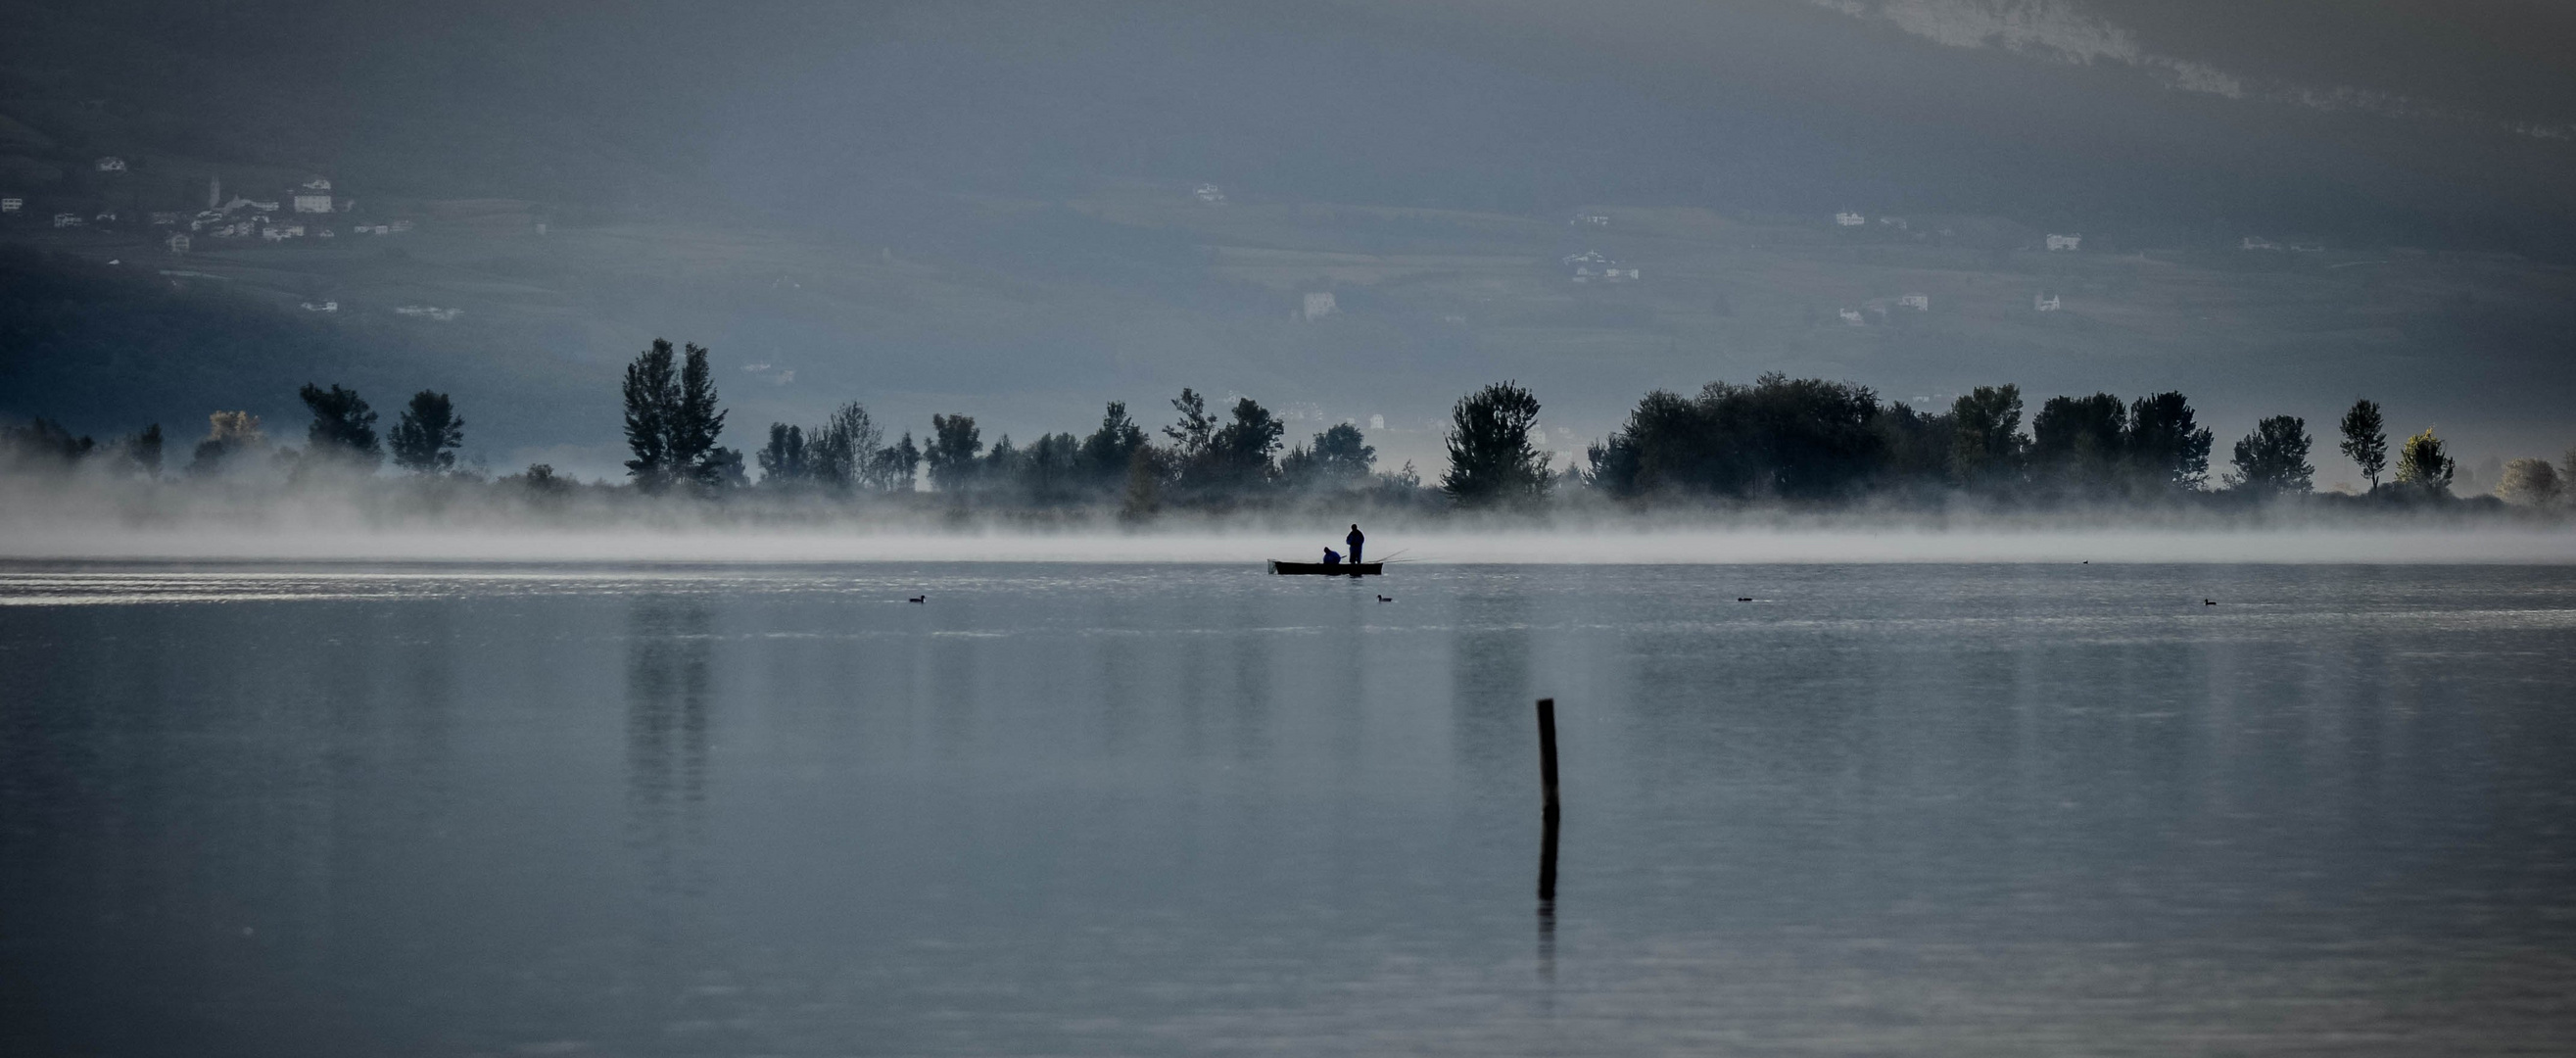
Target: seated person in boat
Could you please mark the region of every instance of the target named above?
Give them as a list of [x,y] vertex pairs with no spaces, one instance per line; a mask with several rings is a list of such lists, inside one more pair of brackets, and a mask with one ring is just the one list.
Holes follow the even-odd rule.
[[1339,565],[1342,560],[1342,555],[1327,546],[1323,552],[1323,565]]

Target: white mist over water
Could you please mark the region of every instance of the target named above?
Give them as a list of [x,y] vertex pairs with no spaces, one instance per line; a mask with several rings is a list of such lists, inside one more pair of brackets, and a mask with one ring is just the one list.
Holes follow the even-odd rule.
[[752,493],[718,503],[593,489],[549,499],[473,483],[360,482],[313,486],[218,481],[144,482],[0,477],[0,560],[633,563],[1022,562],[1244,564],[1257,568],[1264,559],[1316,561],[1358,520],[1369,535],[1366,558],[1384,561],[1459,564],[2149,563],[2576,564],[2576,524],[2554,511],[2339,510],[2292,503],[2227,512],[2181,507],[2099,507],[2005,514],[1959,506],[1826,510],[1759,506],[1646,513],[1570,501],[1545,517],[1346,509],[1320,504],[1218,517],[1175,510],[1133,523],[1100,509],[974,511],[944,507],[927,495],[899,503],[849,504]]
[[[0,558],[23,560],[129,560],[728,563],[929,562],[1261,563],[1265,559],[1315,561],[1342,526],[1319,523],[1313,530],[1046,532],[987,529],[952,532],[831,528],[425,529],[150,528],[83,526],[14,527],[0,541]],[[2073,528],[2001,524],[1950,528],[1841,526],[1712,528],[1469,529],[1373,527],[1368,557],[1403,563],[1600,564],[1853,563],[2165,563],[2576,564],[2576,535],[2563,531],[2434,528],[2178,529]]]

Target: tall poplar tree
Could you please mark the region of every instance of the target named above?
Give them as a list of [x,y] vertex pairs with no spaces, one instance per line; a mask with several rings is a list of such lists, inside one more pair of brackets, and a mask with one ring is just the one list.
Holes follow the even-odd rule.
[[1531,392],[1510,381],[1487,386],[1460,399],[1453,408],[1451,426],[1446,439],[1450,465],[1440,486],[1459,505],[1483,505],[1534,500],[1542,496],[1550,483],[1546,454],[1536,448],[1531,437],[1541,405]]
[[2349,409],[2340,422],[2341,442],[2338,450],[2354,461],[2370,483],[2373,493],[2378,489],[2381,475],[2387,468],[2388,444],[2380,407],[2373,401],[2361,398]]
[[667,340],[657,339],[626,368],[623,386],[626,438],[634,457],[625,463],[638,488],[655,492],[679,482],[718,487],[740,477],[740,455],[717,446],[727,413],[718,406],[706,349],[690,342],[679,355]]
[[418,475],[451,471],[455,465],[455,450],[461,446],[463,420],[456,415],[448,395],[424,390],[413,395],[388,438],[395,464]]
[[679,400],[674,348],[667,340],[658,338],[626,368],[623,386],[625,436],[634,457],[624,463],[637,487],[649,492],[659,491],[671,482],[673,465],[670,447],[671,430],[669,421]]

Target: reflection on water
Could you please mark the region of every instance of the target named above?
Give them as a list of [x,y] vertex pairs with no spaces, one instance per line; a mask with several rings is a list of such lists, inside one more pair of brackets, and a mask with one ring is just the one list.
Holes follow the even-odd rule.
[[647,596],[635,601],[625,639],[627,716],[626,721],[630,796],[645,845],[667,848],[677,835],[680,813],[692,810],[704,802],[708,756],[710,669],[713,648],[712,615],[703,601],[663,599]]
[[[2277,1051],[2398,1054],[2565,1050],[2576,988],[2576,711],[2576,572],[2553,568],[1992,567],[1414,568],[1366,588],[1206,567],[838,566],[832,568],[432,571],[0,569],[0,1053],[1121,1054],[1255,1050],[1471,1053]],[[1566,805],[1561,826],[1541,813],[1534,699],[1556,697]]]

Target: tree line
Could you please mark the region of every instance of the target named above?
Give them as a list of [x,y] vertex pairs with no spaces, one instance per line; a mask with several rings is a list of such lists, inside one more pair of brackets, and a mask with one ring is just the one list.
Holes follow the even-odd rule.
[[[1588,449],[1587,485],[1622,499],[1847,500],[1873,494],[1956,490],[2041,502],[2144,500],[2215,491],[2269,495],[2313,492],[2312,440],[2302,417],[2269,416],[2232,445],[2230,467],[2212,482],[2210,462],[2215,439],[2181,392],[2163,392],[2126,400],[2109,393],[2048,398],[2024,424],[2025,398],[2015,385],[1977,387],[1939,411],[1918,410],[1903,402],[1882,403],[1867,386],[1769,374],[1748,385],[1716,382],[1690,397],[1659,390],[1644,397],[1616,433]],[[2377,403],[2363,398],[2341,419],[2339,449],[2359,466],[2374,494],[2416,498],[2447,495],[2457,463],[2432,429],[2416,433],[2400,445],[2392,482],[2384,417]],[[2556,477],[2545,460],[2522,460],[2526,476]]]
[[[1539,398],[1513,381],[1483,386],[1452,405],[1443,474],[1428,487],[1410,464],[1385,472],[1357,425],[1339,422],[1292,446],[1281,418],[1248,396],[1217,406],[1189,387],[1170,401],[1173,421],[1150,432],[1120,401],[1107,402],[1097,427],[987,443],[973,415],[935,413],[921,443],[906,429],[894,439],[860,402],[845,402],[816,424],[771,423],[751,460],[721,443],[728,425],[705,347],[657,339],[625,367],[621,387],[628,487],[640,493],[711,497],[744,492],[834,500],[921,495],[925,480],[935,502],[1000,507],[1113,507],[1133,515],[1170,507],[1218,511],[1313,499],[1378,506],[1528,508],[1584,497],[1632,507],[1741,502],[1837,503],[1972,496],[2005,503],[2151,502],[2193,495],[2282,496],[2313,492],[2312,437],[2299,416],[2269,416],[2231,446],[2228,467],[2211,480],[2214,438],[2183,394],[2054,396],[2029,414],[2017,385],[1979,386],[1936,411],[1882,400],[1866,385],[1765,374],[1748,384],[1712,382],[1689,397],[1661,389],[1644,395],[1615,432],[1585,450],[1587,468],[1552,471],[1554,454],[1539,447]],[[310,414],[303,448],[271,456],[292,474],[375,474],[387,460],[413,476],[458,477],[465,422],[446,393],[418,391],[380,437],[377,412],[353,389],[307,384],[298,394]],[[2457,463],[2430,428],[2391,446],[2381,406],[2363,398],[2338,421],[2338,449],[2360,468],[2374,496],[2405,503],[2448,497]],[[41,419],[0,436],[19,461],[95,461],[150,477],[162,473],[163,434],[158,424],[106,446]],[[218,411],[185,468],[190,475],[219,475],[268,445],[255,415]],[[2507,464],[2499,494],[2532,506],[2562,503],[2576,457],[2563,469],[2539,458]],[[539,463],[501,483],[548,492],[574,485]]]

